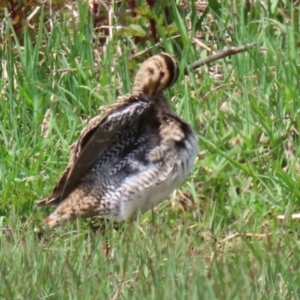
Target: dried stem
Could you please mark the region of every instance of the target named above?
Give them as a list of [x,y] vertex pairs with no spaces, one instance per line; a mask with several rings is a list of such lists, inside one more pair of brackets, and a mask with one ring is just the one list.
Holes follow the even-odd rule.
[[210,63],[226,57],[229,56],[244,52],[253,47],[256,46],[256,43],[250,43],[252,44],[247,44],[242,46],[230,48],[225,50],[222,50],[212,55],[206,57],[202,59],[198,60],[187,67],[184,72],[187,75],[189,72],[189,70],[195,70],[201,67]]

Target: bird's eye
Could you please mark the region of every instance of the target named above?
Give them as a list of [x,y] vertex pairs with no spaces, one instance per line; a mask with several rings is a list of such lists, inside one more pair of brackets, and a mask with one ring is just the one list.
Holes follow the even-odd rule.
[[154,73],[154,69],[150,67],[149,66],[148,71],[152,76]]
[[162,69],[158,72],[160,73],[160,77],[164,77],[165,73],[163,69]]

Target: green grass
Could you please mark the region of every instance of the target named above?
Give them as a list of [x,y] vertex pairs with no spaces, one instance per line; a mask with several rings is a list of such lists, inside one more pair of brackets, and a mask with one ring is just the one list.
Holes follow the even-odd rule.
[[[138,66],[147,56],[143,54],[132,60],[127,59],[134,53],[157,44],[150,39],[135,43],[134,38],[125,32],[121,36],[116,32],[103,48],[93,30],[87,7],[79,5],[79,19],[74,21],[66,11],[51,17],[53,29],[49,29],[49,16],[46,8],[36,16],[34,33],[26,26],[23,34],[17,37],[10,22],[5,23],[1,48],[0,113],[0,298],[11,299],[299,299],[300,262],[299,221],[290,219],[291,214],[299,211],[300,93],[299,87],[300,69],[299,49],[300,35],[300,13],[298,7],[276,1],[255,2],[247,7],[240,1],[224,1],[218,7],[217,1],[209,1],[218,15],[206,15],[200,22],[192,8],[170,7],[170,16],[178,38],[169,39],[167,28],[161,24],[157,27],[162,42],[148,53],[155,54],[164,49],[178,58],[182,69],[208,53],[194,41],[200,38],[215,52],[229,46],[257,42],[257,47],[209,66],[218,69],[219,73],[205,67],[185,77],[182,71],[178,81],[167,93],[177,113],[190,123],[198,133],[201,150],[190,177],[182,187],[153,212],[148,213],[132,224],[124,223],[118,232],[109,223],[105,237],[91,230],[87,221],[78,221],[39,234],[34,230],[50,210],[37,209],[34,202],[49,193],[68,161],[69,147],[77,138],[86,121],[97,113],[99,106],[114,102],[118,94],[130,92],[132,79]],[[41,128],[47,110],[49,110],[47,138],[42,136]],[[184,19],[191,19],[192,30],[188,32]],[[107,239],[111,249],[108,255],[103,255]],[[157,21],[161,14],[159,6],[154,12]],[[286,215],[285,222],[278,220],[277,215]],[[258,236],[245,237],[250,233]]]

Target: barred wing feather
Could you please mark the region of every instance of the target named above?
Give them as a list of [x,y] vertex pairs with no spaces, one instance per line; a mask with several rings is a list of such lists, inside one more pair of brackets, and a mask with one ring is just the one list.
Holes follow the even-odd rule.
[[83,130],[77,142],[72,149],[69,163],[62,176],[54,188],[50,196],[44,199],[37,201],[37,205],[41,206],[50,205],[57,205],[73,191],[79,181],[94,165],[101,157],[112,145],[113,141],[113,137],[133,123],[139,124],[142,128],[148,115],[153,103],[150,98],[144,95],[140,96],[133,96],[125,102],[123,102],[113,106],[113,109],[108,109],[104,115],[98,116],[91,120]]

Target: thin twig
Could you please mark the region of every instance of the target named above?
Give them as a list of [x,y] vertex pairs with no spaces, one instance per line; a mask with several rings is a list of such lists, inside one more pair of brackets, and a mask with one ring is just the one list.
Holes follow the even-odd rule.
[[[137,53],[130,56],[129,59],[130,60],[134,59],[139,56],[143,55],[148,52],[152,49],[158,47],[160,47],[162,44],[162,42],[159,42],[154,45],[147,48]],[[172,40],[180,37],[181,35],[178,34],[178,35],[173,36],[169,38],[166,39],[168,40]]]
[[219,242],[220,244],[226,242],[230,241],[235,238],[245,236],[243,237],[250,238],[267,238],[271,236],[272,235],[271,233],[263,234],[247,233],[243,234],[237,233],[235,233],[225,238]]
[[297,246],[293,246],[289,253],[288,254],[286,258],[289,259],[293,254],[296,247]]
[[[212,51],[208,46],[199,39],[197,38],[193,38],[194,43],[201,47],[202,48],[210,52]],[[215,54],[215,52],[212,53]]]
[[242,46],[230,48],[225,50],[222,50],[212,55],[206,57],[195,62],[188,66],[184,73],[187,75],[189,72],[189,70],[194,70],[199,68],[205,65],[223,58],[243,52],[244,52],[253,47],[256,46],[256,43],[250,43],[252,44],[247,44]]
[[30,22],[33,17],[38,13],[41,8],[41,6],[37,6],[33,11],[27,18],[27,21]]
[[240,234],[239,233],[235,233],[225,238],[219,242],[220,244],[226,242],[227,242],[235,238],[240,236]]

